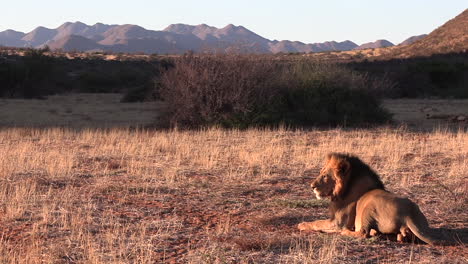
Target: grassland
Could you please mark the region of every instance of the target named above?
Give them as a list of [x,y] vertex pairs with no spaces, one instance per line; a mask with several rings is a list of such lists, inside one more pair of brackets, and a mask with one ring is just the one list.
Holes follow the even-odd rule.
[[243,131],[214,129],[195,131],[159,131],[114,129],[104,130],[85,129],[81,130],[56,129],[4,128],[0,133],[0,263],[304,263],[466,263],[468,256],[466,246],[433,247],[408,243],[402,244],[386,239],[357,240],[334,235],[300,233],[296,228],[297,222],[327,217],[326,203],[315,200],[308,186],[322,165],[325,154],[330,151],[354,152],[377,170],[390,190],[409,197],[419,204],[432,226],[452,230],[462,242],[467,240],[468,154],[468,134],[464,132],[447,132],[417,133],[391,129],[346,131],[340,130],[318,131],[259,130],[255,129]]
[[[119,95],[77,94],[51,97],[45,100],[0,99],[0,263],[466,263],[468,256],[466,245],[468,238],[468,135],[465,122],[454,123],[443,119],[426,119],[426,113],[465,114],[464,101],[439,101],[391,100],[384,103],[398,121],[412,122],[405,128],[381,128],[354,130],[310,130],[266,129],[232,130],[212,129],[189,131],[147,129],[164,106],[152,103],[121,104]],[[325,154],[331,151],[349,152],[358,155],[378,172],[389,189],[418,203],[432,225],[458,237],[460,244],[456,246],[437,247],[392,241],[392,237],[362,240],[320,233],[300,233],[296,227],[299,222],[327,218],[327,202],[316,200],[308,185],[323,164]],[[414,132],[423,127],[424,132]]]

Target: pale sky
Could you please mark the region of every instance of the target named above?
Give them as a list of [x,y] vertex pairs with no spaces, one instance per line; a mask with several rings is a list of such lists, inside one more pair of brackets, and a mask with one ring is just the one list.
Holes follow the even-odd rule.
[[468,2],[464,0],[288,0],[233,0],[229,1],[217,0],[133,0],[129,1],[119,0],[81,0],[77,1],[57,0],[0,0],[0,30],[13,29],[27,33],[38,26],[56,28],[65,22],[80,21],[89,25],[99,22],[107,24],[137,24],[147,29],[161,30],[171,24],[180,23],[195,25],[204,23],[216,27],[223,27],[228,24],[241,25],[268,39],[301,41],[307,43],[350,40],[360,44],[381,39],[386,39],[396,44],[411,36],[428,33],[468,8]]

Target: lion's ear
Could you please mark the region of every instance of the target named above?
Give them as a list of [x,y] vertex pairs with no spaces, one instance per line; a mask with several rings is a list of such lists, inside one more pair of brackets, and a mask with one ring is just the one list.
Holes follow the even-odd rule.
[[331,152],[327,154],[325,160],[327,164],[330,160],[335,159],[337,158],[338,154],[334,152]]
[[351,164],[346,160],[339,160],[334,168],[334,173],[333,173],[335,180],[335,186],[333,192],[333,196],[337,197],[342,195],[344,192],[349,179],[351,167]]

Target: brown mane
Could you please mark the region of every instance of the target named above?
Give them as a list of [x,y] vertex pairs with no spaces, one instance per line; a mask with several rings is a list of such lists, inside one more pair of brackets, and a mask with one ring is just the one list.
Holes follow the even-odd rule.
[[329,166],[335,170],[335,175],[334,173],[336,184],[335,189],[331,198],[330,212],[333,217],[337,211],[356,201],[365,193],[371,190],[376,189],[385,190],[385,187],[377,173],[376,173],[366,164],[357,157],[348,154],[338,153],[331,153],[327,155]]

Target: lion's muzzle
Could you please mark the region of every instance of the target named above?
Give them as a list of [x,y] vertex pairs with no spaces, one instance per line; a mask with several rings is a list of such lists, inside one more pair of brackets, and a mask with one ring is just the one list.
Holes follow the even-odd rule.
[[317,199],[320,200],[323,198],[320,193],[317,189],[318,188],[313,188],[313,191]]

